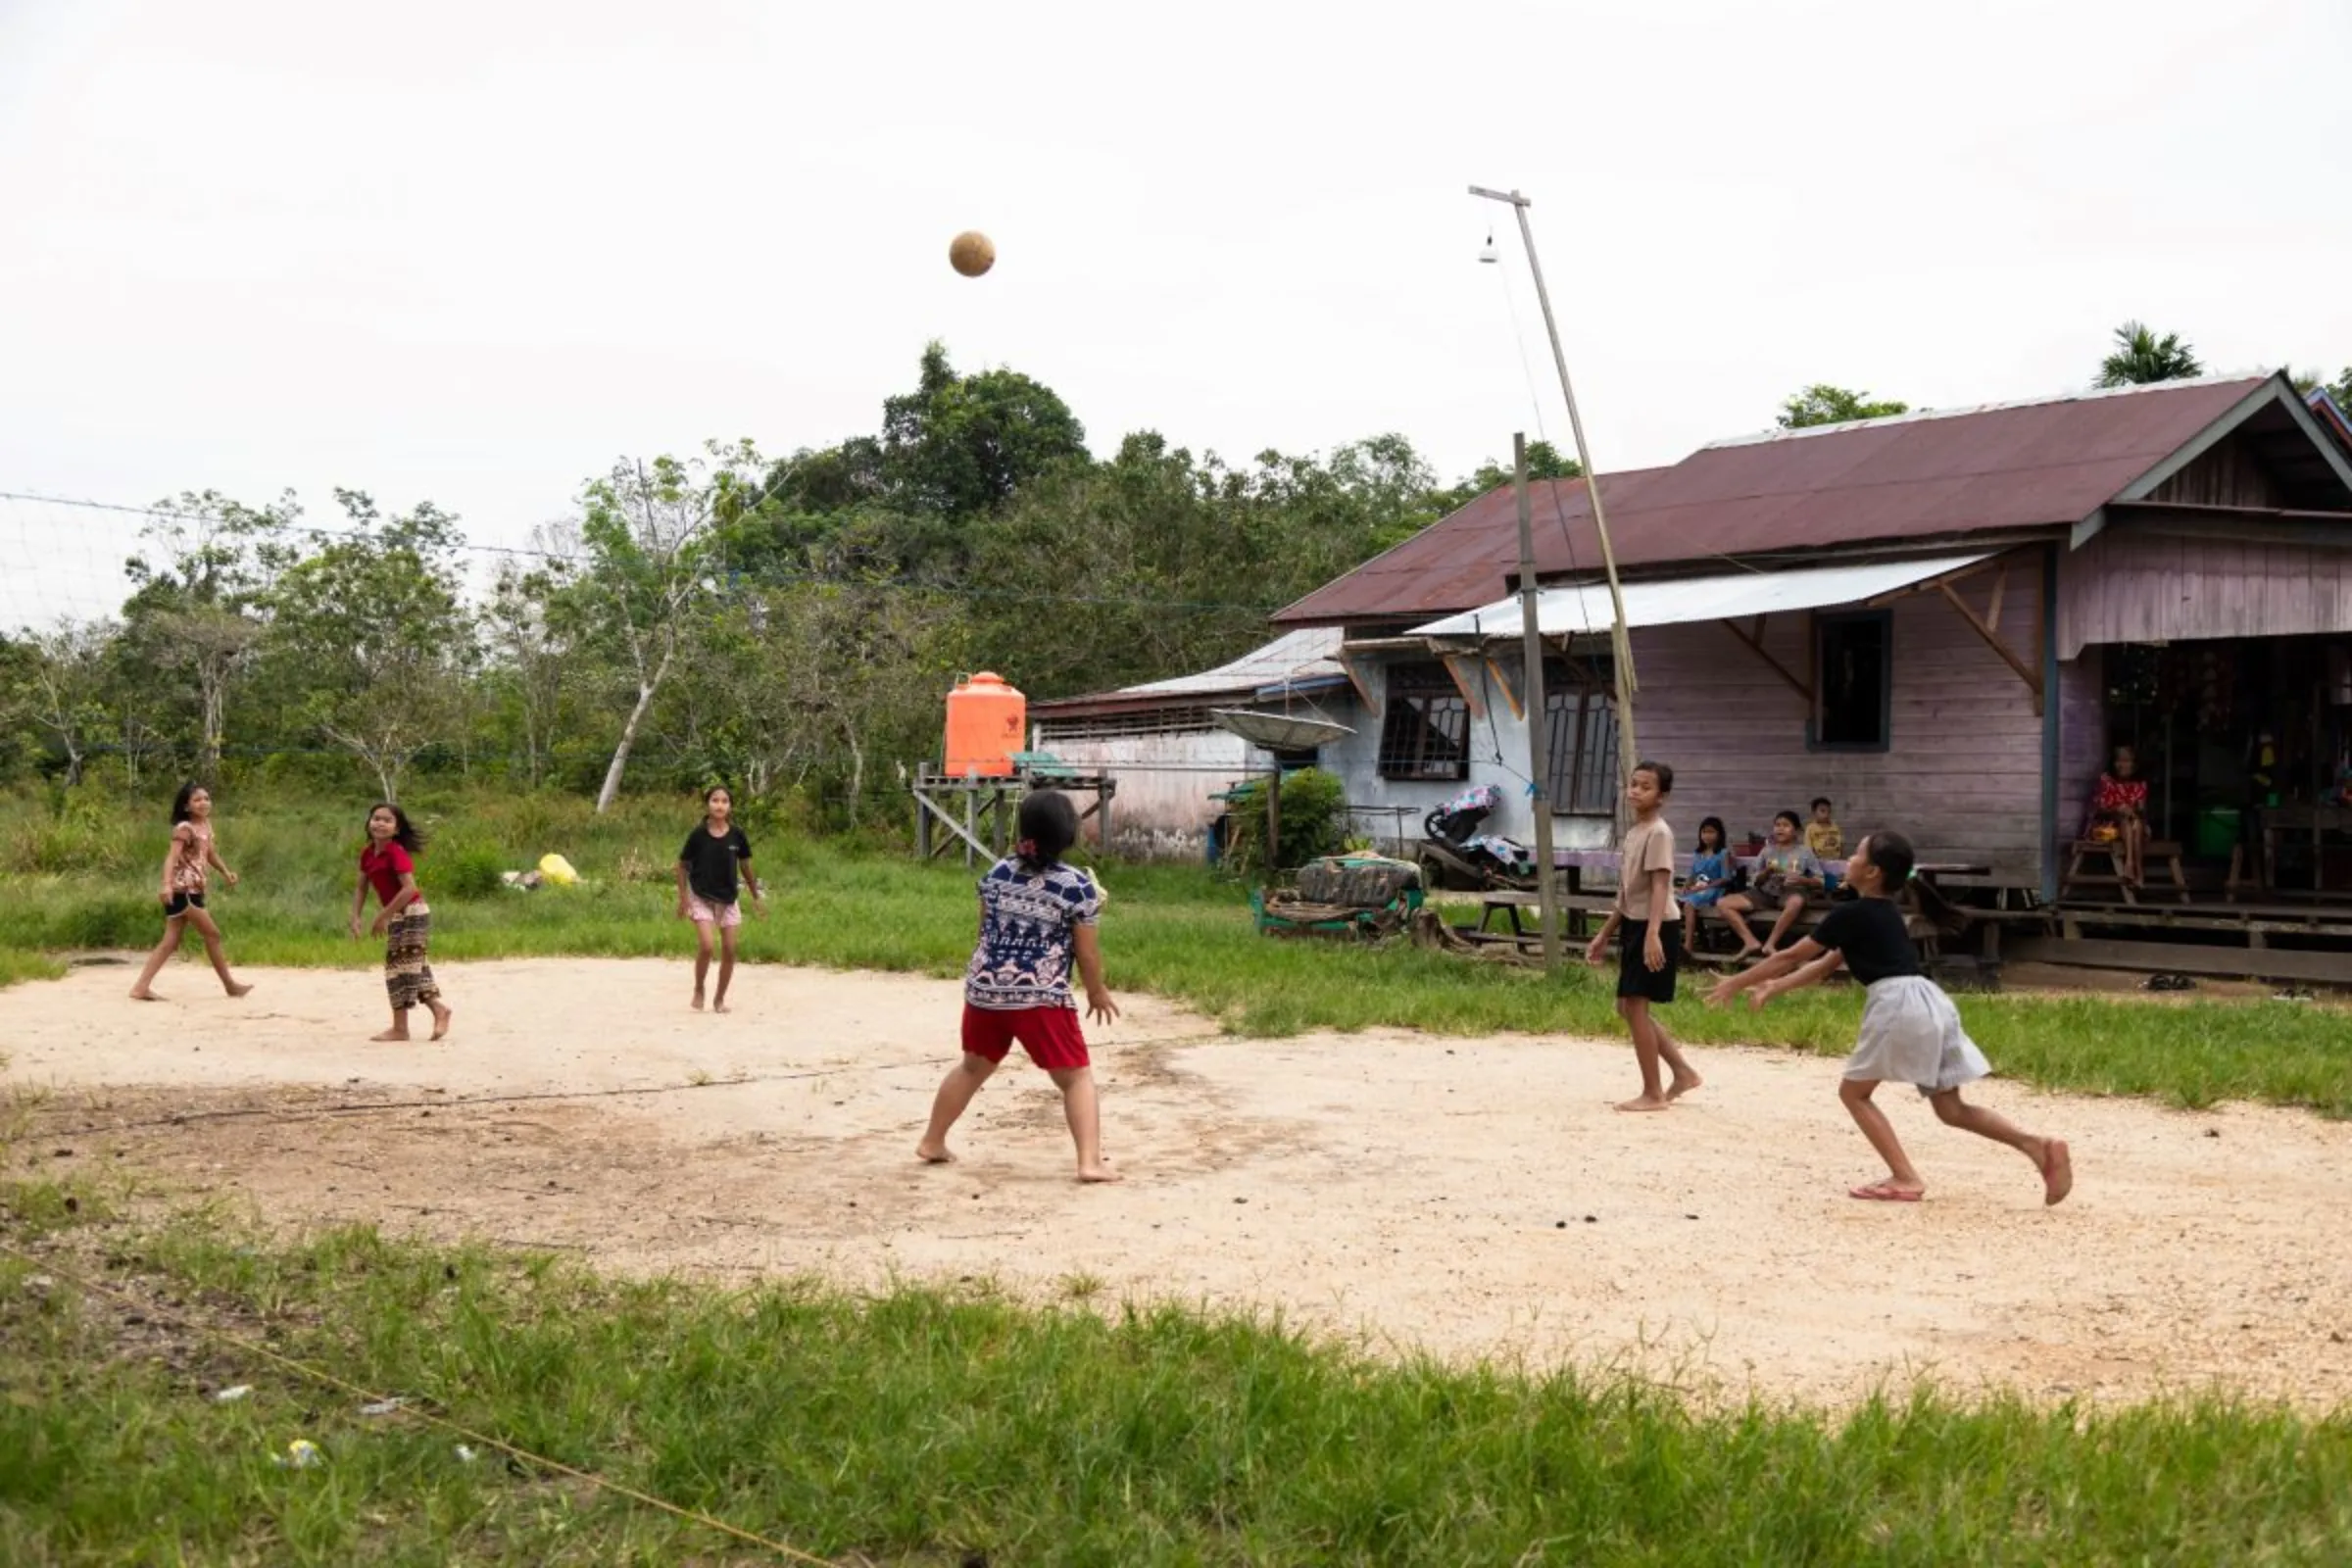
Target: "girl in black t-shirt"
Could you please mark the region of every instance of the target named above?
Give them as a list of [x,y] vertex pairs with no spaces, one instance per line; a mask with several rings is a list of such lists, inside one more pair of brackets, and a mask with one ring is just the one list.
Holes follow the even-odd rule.
[[1869,1200],[1917,1201],[1926,1189],[1873,1094],[1883,1080],[1909,1082],[1929,1098],[1940,1121],[2016,1149],[2034,1162],[2045,1183],[2044,1204],[2057,1204],[2072,1191],[2071,1160],[2066,1143],[2024,1131],[1993,1110],[1964,1102],[1961,1086],[1989,1074],[1990,1066],[1965,1030],[1950,998],[1922,972],[1903,913],[1893,898],[1910,880],[1917,860],[1911,843],[1899,833],[1880,831],[1861,841],[1848,863],[1847,879],[1860,897],[1830,911],[1809,938],[1714,987],[1707,1001],[1719,1005],[1745,990],[1758,1009],[1774,995],[1819,982],[1843,965],[1868,989],[1862,1023],[1840,1086],[1840,1100],[1890,1172],[1886,1180],[1850,1189],[1850,1197]]
[[706,987],[716,930],[721,954],[717,986],[710,1003],[713,1011],[727,1012],[727,994],[737,954],[737,931],[743,918],[738,900],[738,874],[751,891],[756,913],[763,909],[763,894],[751,867],[752,850],[744,831],[731,820],[731,793],[723,786],[714,786],[706,793],[706,818],[687,836],[676,866],[679,918],[694,922],[698,939],[692,1008],[702,1010],[706,1004]]

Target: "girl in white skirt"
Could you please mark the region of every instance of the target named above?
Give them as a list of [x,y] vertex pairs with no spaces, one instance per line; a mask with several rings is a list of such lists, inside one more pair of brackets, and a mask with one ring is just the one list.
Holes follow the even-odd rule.
[[1907,1202],[1920,1200],[1926,1188],[1873,1096],[1882,1081],[1912,1083],[1931,1102],[1941,1121],[2018,1150],[2034,1162],[2043,1179],[2045,1205],[2067,1198],[2074,1180],[2066,1143],[2023,1131],[1997,1112],[1963,1101],[1961,1086],[1988,1075],[1991,1067],[1964,1028],[1952,1002],[1922,970],[1894,894],[1909,883],[1917,860],[1911,843],[1898,832],[1870,834],[1855,850],[1846,876],[1860,897],[1832,910],[1810,936],[1754,967],[1718,983],[1707,1000],[1719,1005],[1743,991],[1751,993],[1751,1006],[1759,1008],[1774,995],[1817,983],[1843,965],[1868,991],[1856,1047],[1845,1066],[1839,1098],[1889,1171],[1887,1179],[1849,1190],[1855,1200]]

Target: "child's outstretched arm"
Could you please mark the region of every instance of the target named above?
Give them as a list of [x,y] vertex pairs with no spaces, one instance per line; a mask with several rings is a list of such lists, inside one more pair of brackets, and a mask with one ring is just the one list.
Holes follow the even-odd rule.
[[689,889],[687,863],[682,858],[674,866],[677,897],[677,914],[680,919],[687,918],[689,910]]
[[1843,954],[1835,950],[1825,950],[1821,956],[1803,964],[1792,973],[1761,984],[1750,992],[1750,1006],[1759,1010],[1775,996],[1820,983],[1842,967]]
[[349,919],[349,932],[355,940],[362,936],[365,913],[365,903],[369,883],[366,873],[362,871],[357,880],[351,913]]
[[1832,953],[1810,937],[1803,937],[1781,953],[1740,973],[1726,977],[1710,991],[1707,1000],[1709,1005],[1722,1005],[1738,995],[1777,979],[1818,959],[1826,953]]
[[755,916],[764,912],[764,894],[754,871],[752,859],[748,855],[738,859],[740,873],[751,894]]
[[1089,1017],[1095,1022],[1107,1025],[1120,1011],[1106,988],[1098,927],[1090,923],[1074,926],[1074,949],[1080,974],[1087,993]]

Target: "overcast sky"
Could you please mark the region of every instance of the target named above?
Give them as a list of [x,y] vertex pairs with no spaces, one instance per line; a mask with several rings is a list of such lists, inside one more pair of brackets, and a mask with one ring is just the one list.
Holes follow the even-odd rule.
[[[1642,466],[1768,422],[1782,396],[1822,379],[1942,408],[2081,387],[2125,317],[2182,332],[2212,368],[2352,365],[2352,10],[2340,0],[1755,3],[1191,4],[441,3],[367,8],[273,0],[0,0],[0,488],[137,503],[204,486],[258,500],[290,485],[323,518],[334,483],[456,510],[476,540],[517,543],[612,460],[746,434],[775,452],[870,430],[933,335],[967,368],[1007,364],[1055,387],[1104,453],[1139,426],[1236,458],[1401,430],[1450,478],[1541,424],[1565,445],[1565,423],[1509,216],[1466,196],[1469,181],[1526,189],[1599,466]],[[1,622],[42,608],[113,609],[119,531],[102,517],[0,501]],[[946,243],[967,225],[996,238],[1000,266],[978,282],[950,271]],[[1506,265],[1474,263],[1493,222]]]

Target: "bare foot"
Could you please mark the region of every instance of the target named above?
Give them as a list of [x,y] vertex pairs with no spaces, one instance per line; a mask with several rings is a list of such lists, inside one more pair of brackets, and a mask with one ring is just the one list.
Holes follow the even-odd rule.
[[255,987],[250,983],[232,983],[225,985],[226,994],[231,998],[241,998],[251,993]]
[[389,1029],[369,1037],[372,1043],[407,1043],[411,1038],[406,1029]]
[[918,1158],[924,1162],[934,1164],[954,1163],[956,1157],[943,1145],[935,1146],[918,1143],[917,1152]]
[[1081,1183],[1094,1184],[1111,1183],[1123,1180],[1123,1174],[1111,1168],[1106,1160],[1095,1166],[1081,1166],[1078,1173],[1078,1179]]
[[1702,1087],[1703,1079],[1694,1072],[1675,1075],[1666,1093],[1666,1101],[1672,1102],[1690,1092]]
[[730,1009],[726,1002],[722,999],[713,1003],[711,1009],[714,1013],[728,1013]]
[[144,989],[135,989],[128,993],[129,999],[145,1002],[156,1002],[164,1000],[150,990]]
[[691,1004],[692,1010],[701,1011],[705,1009],[706,1002],[704,994],[698,991],[693,997]]
[[435,1024],[430,1039],[434,1041],[442,1040],[449,1032],[454,1016],[454,1009],[444,1005],[434,1007]]
[[1670,1108],[1670,1099],[1665,1097],[1653,1098],[1645,1095],[1633,1100],[1619,1103],[1614,1107],[1621,1112],[1660,1112]]
[[1889,1179],[1850,1189],[1848,1196],[1854,1199],[1872,1201],[1916,1202],[1924,1197],[1924,1186],[1900,1183]]
[[1733,959],[1733,963],[1745,963],[1763,955],[1765,951],[1761,944],[1751,943],[1741,947]]
[[2065,1142],[2060,1140],[2044,1140],[2041,1155],[2038,1162],[2045,1184],[2045,1206],[2058,1204],[2071,1193],[2073,1178],[2070,1152]]

